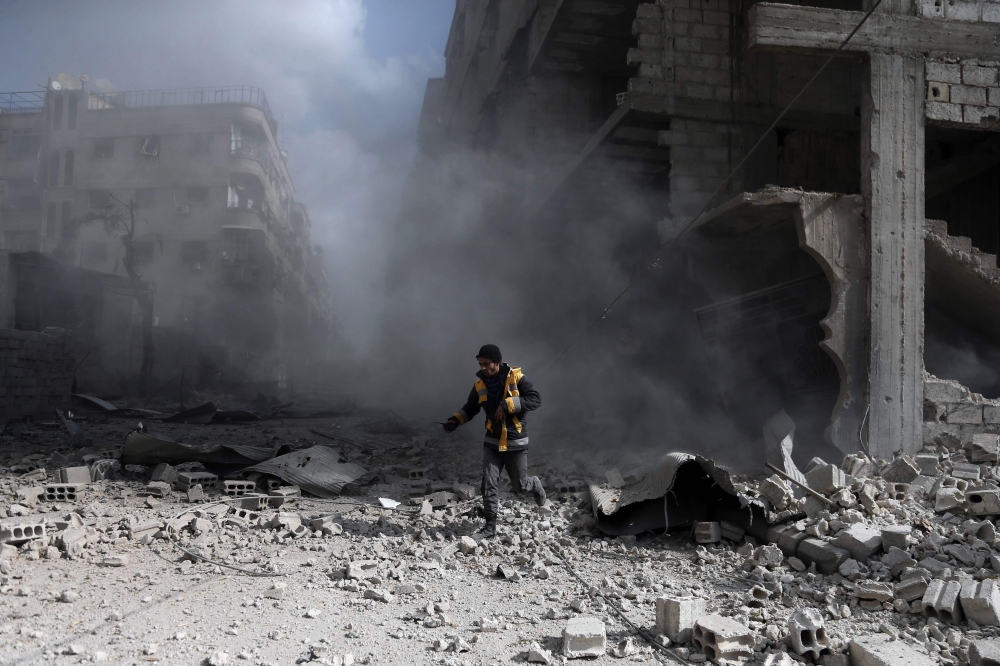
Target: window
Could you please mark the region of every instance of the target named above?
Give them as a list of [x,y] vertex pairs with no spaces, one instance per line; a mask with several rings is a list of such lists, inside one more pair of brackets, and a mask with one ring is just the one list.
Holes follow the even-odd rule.
[[89,201],[91,209],[107,208],[111,205],[111,196],[109,191],[105,190],[91,190],[89,193]]
[[51,202],[47,204],[46,223],[46,236],[51,237],[55,236],[57,228],[57,206],[55,202]]
[[152,262],[154,255],[154,241],[133,241],[133,255],[137,264],[142,265],[148,264]]
[[211,154],[212,140],[212,134],[194,134],[191,138],[191,154],[198,155],[204,155]]
[[52,126],[53,130],[61,130],[63,114],[63,98],[61,93],[55,93],[53,97],[53,105]]
[[96,138],[94,145],[94,152],[93,156],[96,158],[110,158],[114,156],[114,145],[115,139],[112,137]]
[[264,192],[263,185],[257,177],[250,174],[234,173],[230,175],[230,184],[228,192],[227,205],[230,208],[251,209],[260,210]]
[[68,187],[73,185],[73,181],[74,173],[75,155],[73,151],[67,151],[65,156],[64,165],[64,178],[63,185]]
[[36,157],[41,146],[42,136],[38,134],[32,129],[12,129],[10,136],[8,154],[10,158]]
[[70,202],[67,201],[62,203],[61,210],[61,218],[60,222],[63,236],[68,236],[69,228],[72,224],[72,208]]
[[224,236],[224,244],[223,257],[225,261],[234,262],[249,261],[251,257],[251,252],[250,248],[251,242],[249,231],[241,229],[226,229]]
[[82,260],[84,264],[94,266],[101,266],[107,263],[108,257],[108,243],[101,241],[89,241],[84,244],[82,252]]
[[68,112],[67,125],[67,129],[72,130],[76,130],[77,118],[77,111],[78,95],[74,94],[69,94],[68,97],[67,108]]
[[135,204],[138,208],[150,208],[154,207],[156,202],[155,198],[156,192],[155,188],[140,188],[135,190],[134,200]]
[[187,241],[182,244],[181,253],[181,258],[182,262],[193,270],[202,270],[206,261],[208,256],[207,245],[206,241]]
[[60,159],[58,151],[54,151],[50,154],[49,169],[49,174],[48,181],[49,187],[57,187],[59,184],[59,175]]
[[188,187],[186,190],[186,200],[188,204],[200,205],[204,205],[208,203],[208,187]]
[[147,136],[139,137],[138,142],[138,151],[140,155],[151,157],[159,155],[160,145],[160,136],[156,135]]
[[3,204],[3,208],[12,213],[40,213],[42,209],[42,189],[30,178],[21,178],[6,180]]

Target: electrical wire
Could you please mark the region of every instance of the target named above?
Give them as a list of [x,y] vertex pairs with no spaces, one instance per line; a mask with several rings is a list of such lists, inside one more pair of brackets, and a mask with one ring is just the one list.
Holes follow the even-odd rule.
[[646,266],[644,271],[640,271],[610,303],[596,319],[592,322],[554,357],[539,366],[539,370],[557,362],[574,346],[590,332],[601,320],[605,319],[611,310],[642,278],[649,270],[655,266],[667,249],[693,228],[708,209],[710,204],[732,178],[744,165],[802,96],[827,68],[836,56],[840,54],[855,35],[882,3],[883,0],[877,0],[838,47],[828,57],[816,72],[784,108],[740,161],[719,184],[715,190],[707,199],[697,214],[672,238],[661,245],[653,259]]

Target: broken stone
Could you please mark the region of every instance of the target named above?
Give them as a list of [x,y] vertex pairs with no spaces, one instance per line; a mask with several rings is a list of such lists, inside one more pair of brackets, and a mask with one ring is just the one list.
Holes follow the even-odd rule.
[[822,653],[830,650],[830,641],[825,629],[822,617],[819,611],[813,608],[806,608],[793,613],[787,621],[789,643],[795,653],[802,656],[809,656],[818,660]]
[[155,497],[166,497],[171,493],[171,485],[161,481],[153,481],[146,485],[146,492]]
[[972,579],[967,579],[962,583],[960,597],[962,610],[967,618],[982,626],[1000,626],[1000,590],[995,579],[988,579],[978,582]]
[[972,480],[976,481],[980,479],[981,471],[978,465],[967,463],[954,463],[951,475],[958,479]]
[[880,532],[863,524],[857,523],[839,532],[833,542],[835,546],[842,548],[848,551],[854,559],[864,562],[882,549],[882,541]]
[[475,553],[478,546],[477,542],[469,536],[463,536],[459,543],[459,547],[462,553],[467,555]]
[[966,452],[970,462],[977,463],[997,462],[1000,457],[1000,435],[989,433],[982,433],[978,434],[973,434],[970,442],[965,445]]
[[569,659],[588,657],[597,657],[604,656],[606,652],[606,631],[604,623],[596,617],[588,616],[579,616],[569,620],[562,632],[563,641],[562,654]]
[[656,616],[655,628],[657,633],[666,635],[672,642],[685,643],[689,641],[696,620],[705,613],[705,599],[689,596],[674,596],[664,595],[655,598]]
[[969,656],[970,666],[1000,666],[1000,640],[996,639],[990,639],[988,640],[980,640],[970,641],[969,650]]
[[776,511],[781,511],[787,508],[790,503],[794,500],[794,494],[788,482],[777,475],[773,475],[762,482],[757,491],[772,504]]
[[861,599],[865,599],[877,601],[881,603],[893,599],[894,593],[892,584],[887,583],[883,583],[867,580],[865,581],[857,581],[854,586],[853,595]]
[[910,483],[919,475],[920,471],[915,462],[905,454],[903,454],[898,457],[883,470],[881,476],[886,480],[893,483]]
[[525,656],[527,662],[531,663],[550,664],[553,658],[551,652],[543,648],[536,642],[531,642]]
[[806,538],[800,543],[798,551],[798,557],[808,564],[815,564],[819,572],[825,575],[835,573],[843,562],[850,558],[850,554],[847,550],[816,538]]
[[881,539],[883,547],[887,549],[894,547],[905,551],[908,546],[909,536],[913,529],[907,525],[895,525],[886,527],[881,530]]
[[934,666],[936,662],[930,659],[926,654],[919,652],[902,641],[894,640],[882,633],[852,638],[849,643],[850,666]]
[[776,567],[781,565],[784,559],[784,554],[780,548],[770,544],[758,547],[754,552],[753,558],[760,566],[769,567]]
[[849,485],[847,479],[846,474],[837,466],[830,464],[818,465],[806,474],[806,479],[808,484],[812,489],[825,495],[831,494]]
[[520,581],[520,576],[516,569],[513,566],[505,564],[498,564],[496,571],[496,575],[507,580],[514,581]]

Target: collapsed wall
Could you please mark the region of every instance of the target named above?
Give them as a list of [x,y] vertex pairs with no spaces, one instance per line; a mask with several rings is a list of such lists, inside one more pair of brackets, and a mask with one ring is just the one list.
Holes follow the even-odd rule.
[[0,329],[0,422],[58,408],[66,408],[70,405],[74,366],[69,337],[63,329],[48,328],[43,333],[10,329]]
[[971,391],[956,381],[939,378],[924,372],[924,409],[923,442],[924,446],[941,445],[953,447],[963,445],[971,440],[973,435],[987,433],[1000,434],[1000,400],[991,400]]

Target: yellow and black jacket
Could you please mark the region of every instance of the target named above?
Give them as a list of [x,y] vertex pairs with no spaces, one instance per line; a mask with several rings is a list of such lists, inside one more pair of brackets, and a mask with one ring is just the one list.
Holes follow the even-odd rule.
[[[499,451],[527,449],[528,441],[526,418],[527,412],[537,409],[541,403],[541,397],[530,381],[525,378],[520,368],[503,363],[499,375],[503,385],[499,396],[490,396],[482,371],[477,372],[477,379],[465,405],[452,416],[460,425],[467,423],[483,410],[486,416],[486,435],[485,444],[496,447]],[[498,401],[503,400],[505,418],[503,423],[493,423]]]

